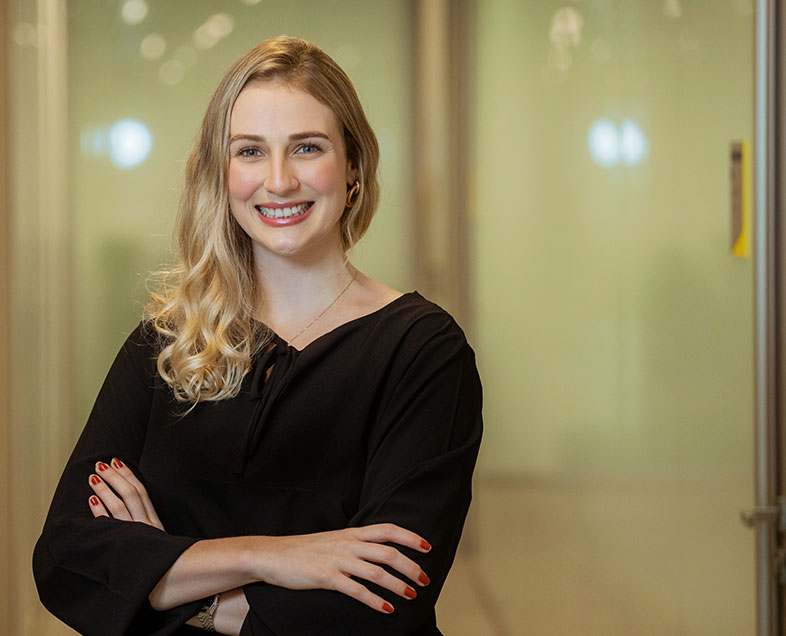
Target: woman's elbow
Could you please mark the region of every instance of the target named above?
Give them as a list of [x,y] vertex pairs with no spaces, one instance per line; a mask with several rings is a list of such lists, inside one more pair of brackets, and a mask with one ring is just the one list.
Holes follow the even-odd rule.
[[160,612],[169,610],[176,606],[171,600],[167,598],[165,581],[163,578],[153,589],[148,596],[149,603],[154,610]]

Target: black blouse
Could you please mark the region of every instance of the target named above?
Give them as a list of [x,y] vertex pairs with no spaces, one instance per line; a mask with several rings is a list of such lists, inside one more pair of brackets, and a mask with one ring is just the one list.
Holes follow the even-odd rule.
[[[295,591],[260,582],[243,587],[250,607],[241,636],[438,635],[433,608],[454,557],[471,496],[471,479],[481,438],[481,388],[472,351],[459,327],[447,313],[412,291],[375,312],[340,326],[298,351],[274,335],[273,346],[256,357],[237,398],[203,403],[188,411],[156,373],[156,339],[149,326],[141,324],[124,343],[102,387],[85,428],[65,468],[34,554],[34,572],[41,600],[50,611],[82,634],[107,636],[126,634],[197,634],[183,623],[198,611],[199,601],[162,612],[153,611],[146,597],[180,554],[199,539],[249,535],[293,535],[389,521],[420,534],[434,546],[427,555],[396,545],[423,568],[433,582],[408,601],[363,580],[364,584],[394,605],[395,613],[384,615],[338,592],[323,590]],[[96,462],[118,457],[145,483],[166,533],[144,524],[91,516],[88,480]]]

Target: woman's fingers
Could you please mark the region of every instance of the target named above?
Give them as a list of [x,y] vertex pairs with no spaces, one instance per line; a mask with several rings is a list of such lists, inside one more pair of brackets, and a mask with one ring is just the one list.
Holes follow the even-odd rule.
[[357,537],[365,541],[369,541],[379,543],[391,542],[406,546],[424,553],[430,551],[431,545],[424,539],[415,533],[391,523],[381,523],[367,526],[362,526],[354,529]]
[[145,522],[148,520],[146,511],[139,494],[135,487],[123,476],[119,472],[109,465],[103,462],[96,462],[96,472],[114,491],[122,500],[133,520]]
[[[358,556],[368,562],[388,565],[420,586],[428,585],[430,581],[419,565],[391,546],[372,543],[360,543],[358,547]],[[395,592],[404,595],[403,591],[384,585]],[[398,581],[400,580],[392,576],[390,578]],[[375,566],[384,573],[385,571]]]
[[115,457],[110,465],[103,462],[96,462],[96,474],[91,475],[89,479],[91,487],[99,498],[104,508],[112,517],[123,520],[140,522],[148,524],[163,530],[163,525],[158,517],[146,490],[130,469]]
[[336,585],[334,589],[348,596],[357,600],[375,610],[388,614],[394,612],[394,607],[389,603],[369,590],[361,584],[345,576],[336,578]]
[[163,526],[159,519],[145,487],[128,467],[123,464],[119,459],[113,458],[110,464],[114,470],[134,487],[138,494],[145,511],[147,518],[151,524],[163,530]]
[[98,497],[105,508],[113,518],[129,521],[133,520],[132,516],[122,499],[117,496],[98,475],[93,474],[88,477],[89,485]]
[[391,574],[378,565],[364,561],[359,561],[355,566],[354,571],[349,573],[366,580],[372,582],[381,587],[389,590],[395,593],[402,598],[409,600],[413,599],[417,597],[417,593],[415,589],[404,581]]
[[423,552],[430,552],[431,546],[425,539],[410,531],[393,524],[385,523],[351,529],[357,538],[362,542],[357,545],[361,552],[357,555],[375,563],[387,564],[419,585],[424,586],[429,584],[430,580],[417,563],[392,546],[382,545],[384,543],[396,543]]
[[101,516],[108,517],[109,514],[97,496],[91,495],[88,501],[90,510],[96,518]]
[[265,544],[257,553],[261,559],[257,564],[259,580],[290,589],[333,589],[353,598],[380,612],[389,613],[394,611],[391,604],[370,589],[367,583],[372,583],[405,599],[410,600],[419,597],[415,587],[428,585],[429,579],[420,566],[402,552],[394,543],[406,545],[421,552],[427,552],[431,548],[420,536],[392,524],[375,524],[377,525],[304,535],[260,538]]

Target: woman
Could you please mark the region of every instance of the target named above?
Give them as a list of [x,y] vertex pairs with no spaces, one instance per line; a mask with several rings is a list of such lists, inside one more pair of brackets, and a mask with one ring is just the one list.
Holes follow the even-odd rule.
[[365,233],[378,203],[378,145],[349,79],[329,57],[309,42],[283,36],[262,43],[230,68],[212,98],[189,163],[178,223],[181,264],[171,285],[154,296],[148,316],[129,337],[116,358],[60,482],[33,559],[40,598],[53,613],[83,634],[185,634],[201,628],[227,634],[262,635],[438,634],[433,608],[456,550],[470,499],[471,478],[480,440],[480,386],[472,352],[452,318],[414,292],[403,294],[358,272],[348,261],[346,251]]

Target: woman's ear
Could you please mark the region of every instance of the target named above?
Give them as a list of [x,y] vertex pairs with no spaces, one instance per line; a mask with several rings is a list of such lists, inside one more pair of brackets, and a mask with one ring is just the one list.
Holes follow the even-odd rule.
[[347,161],[346,180],[349,187],[354,184],[355,180],[359,178],[359,171],[353,166],[351,161]]

